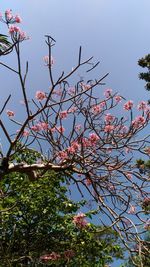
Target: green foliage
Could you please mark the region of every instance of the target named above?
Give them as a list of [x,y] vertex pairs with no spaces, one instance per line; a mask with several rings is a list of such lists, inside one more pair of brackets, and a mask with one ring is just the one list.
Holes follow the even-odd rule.
[[146,90],[150,90],[150,54],[149,54],[144,57],[140,59],[139,58],[138,65],[141,66],[143,68],[147,68],[147,72],[142,72],[139,74],[139,78],[145,81],[146,81],[146,85],[145,86]]
[[0,35],[0,55],[1,55],[5,54],[6,50],[8,50],[11,46],[11,44],[8,40],[8,36],[1,34]]
[[[112,261],[114,257],[120,258],[123,254],[120,246],[118,242],[118,236],[114,231],[89,223],[86,228],[81,229],[75,226],[73,222],[73,216],[84,208],[86,201],[75,202],[70,199],[67,192],[67,188],[64,182],[62,173],[46,172],[41,178],[34,182],[29,180],[28,175],[16,173],[7,174],[1,182],[1,227],[1,246],[0,267],[9,266],[15,267],[24,266],[66,266],[70,267],[81,266],[85,266],[101,267]],[[24,148],[21,155],[17,154],[16,161],[22,161],[22,156],[25,162],[32,163],[39,159],[40,155],[35,151]],[[57,261],[51,260],[47,262],[42,262],[39,257],[53,252],[57,253],[61,256]],[[89,220],[98,212],[95,211],[90,211],[86,214]],[[74,256],[67,258],[64,256],[67,251],[72,251]]]

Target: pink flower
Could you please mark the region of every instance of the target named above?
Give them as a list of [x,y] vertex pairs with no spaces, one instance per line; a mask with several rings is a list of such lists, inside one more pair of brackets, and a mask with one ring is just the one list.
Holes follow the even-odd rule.
[[122,134],[126,134],[128,131],[129,130],[127,126],[123,125],[121,127],[121,132]]
[[48,130],[48,123],[45,122],[41,122],[38,124],[41,130]]
[[145,118],[142,116],[137,116],[132,122],[132,126],[136,129],[140,128],[139,127],[143,126],[145,122]]
[[29,135],[29,131],[28,130],[24,130],[23,132],[23,136],[26,137],[30,136]]
[[83,213],[79,213],[73,217],[73,222],[76,227],[80,229],[86,228],[88,223],[87,222],[85,219],[86,215]]
[[7,21],[11,21],[9,20],[13,19],[12,10],[11,9],[7,9],[5,12],[5,16]]
[[104,132],[109,133],[113,131],[114,129],[114,125],[106,125],[104,129]]
[[110,97],[112,93],[112,89],[106,89],[104,93],[104,95],[107,99],[108,98]]
[[100,105],[96,105],[92,107],[92,111],[95,115],[99,114],[102,110]]
[[19,33],[19,41],[22,41],[28,38],[26,32],[20,30]]
[[18,27],[14,25],[10,25],[12,26],[9,26],[9,32],[12,36],[13,35],[14,38],[20,41],[22,41],[28,38],[27,37],[27,36],[25,32],[23,31]]
[[37,91],[35,96],[37,100],[41,101],[42,100],[46,98],[46,96],[45,92],[41,91]]
[[58,158],[62,160],[64,160],[68,159],[68,153],[65,151],[62,151],[58,152]]
[[14,25],[11,25],[9,28],[9,32],[10,34],[20,32],[20,28]]
[[91,85],[83,83],[82,81],[81,84],[80,84],[82,89],[85,90],[87,90],[91,88]]
[[89,135],[89,139],[91,143],[91,144],[95,144],[100,138],[99,137],[96,133],[92,133],[90,134]]
[[41,129],[40,125],[38,124],[31,127],[31,129],[32,131],[39,132]]
[[61,119],[66,119],[68,115],[68,112],[66,110],[59,113],[60,120]]
[[55,62],[53,57],[51,55],[51,61],[49,63],[49,56],[47,55],[48,56],[44,56],[43,59],[47,67],[48,66],[52,66]]
[[6,111],[8,117],[13,117],[15,114],[13,111],[9,110]]
[[78,110],[77,109],[76,107],[73,107],[69,109],[68,112],[69,113],[74,113]]
[[21,23],[22,21],[21,17],[18,15],[16,15],[15,18],[15,22],[17,23]]
[[132,205],[131,205],[129,210],[128,213],[129,214],[135,214],[136,211],[136,207]]
[[118,95],[117,96],[116,94],[115,99],[118,104],[122,99],[122,97]]
[[51,252],[53,253],[42,255],[40,258],[40,260],[44,262],[51,261],[49,260],[55,261],[59,260],[61,258],[60,254],[59,254],[55,252]]
[[85,138],[81,138],[81,142],[84,148],[87,148],[91,146],[91,141],[89,139]]
[[138,110],[143,110],[144,112],[147,108],[147,103],[145,101],[141,101],[141,103],[140,101],[137,107]]
[[104,119],[107,124],[108,124],[112,123],[115,117],[109,113],[107,114],[106,114]]
[[129,100],[129,101],[125,103],[123,107],[125,111],[126,110],[128,111],[132,109],[133,105],[133,101]]
[[80,146],[78,143],[79,142],[73,141],[75,142],[72,142],[71,146],[67,148],[67,151],[72,154],[73,154],[79,150]]
[[[57,96],[61,96],[62,94],[62,89],[60,88],[56,90],[53,90],[52,93],[53,94]],[[51,88],[49,89],[51,90]]]
[[103,102],[99,103],[99,107],[101,108],[105,107],[106,103],[105,101],[101,101]]
[[68,88],[68,92],[70,95],[74,95],[76,90],[75,87],[70,87]]

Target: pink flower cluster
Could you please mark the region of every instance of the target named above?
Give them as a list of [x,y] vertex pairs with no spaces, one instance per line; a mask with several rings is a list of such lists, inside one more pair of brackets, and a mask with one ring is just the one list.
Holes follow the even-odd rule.
[[73,217],[73,222],[76,227],[80,229],[86,228],[88,223],[86,219],[85,220],[86,215],[83,213],[79,213]]
[[89,134],[89,140],[91,143],[91,145],[93,145],[97,143],[97,140],[98,142],[100,138],[99,137],[96,133],[93,133]]
[[89,138],[84,138],[84,136],[81,140],[81,142],[84,148],[92,147],[96,145],[100,138],[99,137],[96,133],[91,133],[90,135],[89,133]]
[[100,105],[96,105],[92,107],[92,113],[96,115],[100,113],[102,110],[102,109]]
[[68,92],[70,95],[74,95],[76,91],[75,87],[70,87],[68,88]]
[[23,31],[18,27],[14,25],[10,25],[12,26],[9,26],[9,32],[12,36],[13,34],[13,37],[17,40],[22,41],[28,38],[27,37],[27,36],[25,32]]
[[61,255],[62,253],[61,254],[59,253],[54,252],[54,251],[49,254],[47,254],[40,256],[40,261],[43,261],[41,262],[46,263],[50,261],[57,261],[61,259],[61,257],[62,257],[68,260],[74,257],[75,256],[75,252],[71,249],[69,250],[64,251],[63,255]]
[[46,66],[50,66],[54,65],[55,62],[53,57],[51,55],[51,59],[49,63],[49,56],[47,55],[48,56],[44,56],[43,59],[45,63]]
[[148,107],[146,102],[145,101],[141,101],[141,103],[140,101],[137,107],[138,110],[142,110],[143,111],[147,110],[147,106]]
[[112,89],[108,88],[110,89],[106,89],[104,92],[104,96],[107,98],[111,97],[112,93]]
[[68,155],[67,151],[59,151],[58,154],[58,158],[62,161],[68,159]]
[[80,144],[76,141],[75,141],[71,143],[71,147],[70,145],[66,150],[62,151],[59,151],[58,154],[58,158],[63,161],[64,160],[68,159],[70,153],[71,154],[75,154],[80,148]]
[[132,122],[132,127],[133,125],[134,129],[137,129],[145,124],[145,118],[142,116],[137,116]]
[[35,95],[35,98],[39,101],[43,100],[47,97],[46,96],[45,92],[41,91],[37,91]]
[[7,110],[6,113],[8,117],[13,117],[15,114],[13,111],[9,110]]
[[61,255],[55,252],[51,252],[53,253],[42,255],[40,258],[40,260],[44,262],[51,261],[56,261],[60,259],[61,257]]
[[31,127],[31,130],[37,132],[41,131],[42,130],[48,130],[48,123],[44,122],[39,122],[39,123]]
[[107,115],[106,113],[104,120],[106,123],[107,124],[109,124],[113,122],[115,118],[115,117],[109,113]]
[[59,114],[60,119],[66,119],[68,117],[68,113],[66,109],[65,111],[61,111]]
[[71,146],[67,148],[67,150],[70,154],[74,154],[75,153],[80,149],[80,144],[79,146],[78,142],[74,141],[75,142],[72,142]]
[[23,133],[23,137],[28,137],[29,135],[30,134],[28,130],[24,130]]
[[5,18],[7,23],[21,23],[22,21],[21,17],[18,15],[14,15],[12,14],[12,10],[11,9],[7,9],[5,12]]
[[104,129],[104,132],[109,133],[113,132],[115,128],[115,126],[113,125],[106,125]]
[[75,113],[77,111],[77,107],[71,107],[68,111],[68,113]]
[[118,95],[117,96],[116,94],[115,99],[118,104],[122,99],[122,97]]
[[91,86],[90,84],[86,84],[82,82],[80,84],[82,89],[84,90],[88,90],[92,87]]
[[130,100],[126,102],[123,107],[124,109],[124,110],[128,111],[132,109],[133,105],[133,101]]
[[[52,94],[57,96],[58,97],[62,95],[62,89],[60,88],[52,91]],[[51,91],[51,88],[50,89]]]

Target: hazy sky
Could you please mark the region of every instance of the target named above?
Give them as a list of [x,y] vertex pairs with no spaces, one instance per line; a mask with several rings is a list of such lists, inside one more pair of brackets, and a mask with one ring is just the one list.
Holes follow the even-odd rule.
[[[28,86],[28,92],[31,93],[41,89],[46,91],[47,82],[42,60],[43,56],[47,54],[44,39],[44,34],[49,34],[56,39],[57,45],[54,50],[54,55],[56,62],[56,68],[66,70],[71,68],[76,60],[79,46],[82,45],[84,58],[94,56],[95,60],[100,60],[101,64],[95,73],[93,71],[91,79],[107,72],[111,73],[106,80],[106,87],[111,87],[114,91],[118,91],[127,98],[132,99],[137,101],[142,99],[146,100],[150,98],[150,94],[144,90],[144,82],[138,80],[138,74],[140,69],[137,65],[138,59],[146,54],[150,53],[150,34],[149,30],[150,22],[150,0],[41,0],[0,0],[0,10],[1,12],[10,7],[14,13],[18,13],[23,19],[23,23],[22,27],[31,38],[23,44],[23,60],[28,59],[30,72]],[[0,85],[1,97],[0,104],[3,100],[10,92],[16,97],[20,97],[18,91],[18,84],[14,75],[10,74],[7,70],[3,71],[0,67]],[[12,66],[15,62],[11,56],[8,60]],[[0,30],[2,33],[6,33],[2,24]],[[117,267],[116,263],[114,266]]]

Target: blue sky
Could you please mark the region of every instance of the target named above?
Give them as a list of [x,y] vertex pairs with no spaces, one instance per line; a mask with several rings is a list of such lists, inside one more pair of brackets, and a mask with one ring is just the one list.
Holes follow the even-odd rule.
[[41,72],[41,77],[34,79],[34,77],[41,67],[41,59],[46,52],[46,48],[44,42],[44,35],[48,33],[54,37],[57,41],[57,45],[54,51],[54,54],[58,67],[66,69],[73,65],[75,61],[79,45],[82,45],[84,57],[94,56],[96,60],[100,60],[101,64],[96,74],[102,74],[109,72],[110,74],[106,80],[106,85],[114,90],[121,92],[125,97],[135,99],[148,99],[148,94],[144,89],[144,83],[138,80],[138,73],[140,69],[137,65],[137,60],[141,57],[149,52],[150,39],[149,30],[150,19],[149,15],[150,5],[150,0],[127,0],[123,1],[117,0],[56,0],[31,0],[2,1],[0,7],[2,11],[10,7],[15,13],[19,13],[23,18],[23,29],[27,32],[31,39],[24,44],[24,56],[30,60],[30,70],[32,70],[32,78],[31,85],[34,90],[44,86],[45,77]]
[[[92,78],[103,75],[107,72],[110,73],[106,80],[106,87],[110,87],[115,91],[117,91],[127,98],[137,101],[150,99],[150,94],[144,90],[144,82],[138,80],[138,74],[141,70],[137,65],[138,59],[146,54],[150,53],[150,36],[149,32],[150,18],[150,0],[54,0],[6,0],[0,0],[0,11],[4,11],[8,8],[12,9],[14,13],[19,13],[23,19],[23,28],[31,38],[23,44],[23,60],[28,59],[30,72],[28,84],[28,91],[31,95],[36,91],[40,89],[46,90],[47,84],[47,77],[44,72],[42,58],[47,54],[44,39],[44,34],[49,34],[56,39],[57,45],[54,50],[54,55],[56,62],[56,66],[58,70],[67,70],[71,68],[76,61],[79,46],[82,45],[84,58],[94,55],[95,61],[100,60],[100,66],[93,74]],[[18,84],[16,78],[8,72],[1,69],[0,82],[1,85],[0,90],[2,94],[0,104],[7,95],[11,92],[15,99],[21,99],[18,90]],[[13,57],[7,60],[11,65],[15,64]],[[6,33],[2,24],[0,29],[4,33]],[[116,262],[113,266],[117,267]]]

